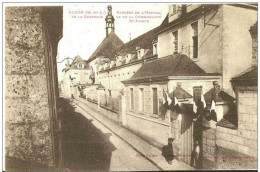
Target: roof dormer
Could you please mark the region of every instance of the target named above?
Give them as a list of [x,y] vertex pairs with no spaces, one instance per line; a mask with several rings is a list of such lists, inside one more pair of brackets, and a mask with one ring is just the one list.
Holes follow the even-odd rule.
[[112,68],[114,66],[116,62],[112,60],[110,62],[110,68]]
[[155,38],[152,42],[153,48],[153,55],[157,55],[158,53],[158,48],[157,44],[158,40],[156,39]]
[[108,67],[109,63],[105,63],[104,65],[104,69],[106,69]]
[[121,64],[123,60],[124,60],[122,55],[118,53],[116,53],[116,66],[122,65]]
[[84,64],[80,62],[77,64],[77,68],[80,69],[84,69]]
[[129,63],[132,58],[133,58],[134,54],[128,53],[127,52],[124,56],[127,64],[128,63]]
[[169,19],[168,17],[169,23],[175,20],[181,16],[182,12],[182,4],[173,4],[169,5]]
[[137,52],[137,56],[138,60],[142,59],[144,55],[144,49],[138,46],[136,48]]

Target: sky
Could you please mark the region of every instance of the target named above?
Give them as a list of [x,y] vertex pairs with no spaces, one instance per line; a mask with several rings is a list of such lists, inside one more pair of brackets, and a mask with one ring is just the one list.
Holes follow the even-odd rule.
[[[73,59],[76,55],[80,55],[82,59],[87,60],[106,36],[105,24],[105,18],[107,14],[107,6],[110,5],[112,6],[112,13],[115,19],[115,32],[124,43],[128,42],[130,39],[130,33],[131,35],[131,39],[133,39],[158,26],[159,26],[166,16],[168,12],[168,4],[142,3],[112,3],[108,4],[104,3],[80,3],[76,4],[71,3],[63,5],[63,36],[59,43],[58,48],[58,52],[57,61],[61,62],[64,58],[69,57]],[[62,70],[65,66],[66,60],[61,63],[58,63],[58,73],[60,77],[62,74]],[[140,18],[140,16],[149,16],[155,18],[144,19],[146,18]],[[137,22],[136,23],[136,19],[141,20],[147,20],[143,22]],[[90,16],[98,17],[100,18],[89,18]],[[132,21],[133,19],[135,22],[130,22],[130,16]]]

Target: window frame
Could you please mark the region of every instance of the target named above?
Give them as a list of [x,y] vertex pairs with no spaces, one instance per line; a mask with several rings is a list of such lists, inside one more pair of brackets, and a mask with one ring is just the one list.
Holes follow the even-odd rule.
[[174,39],[173,43],[174,45],[174,49],[173,54],[174,54],[178,53],[179,49],[179,45],[178,47],[179,42],[178,37],[179,39],[178,33],[179,35],[178,30],[177,30],[173,32],[172,32]]
[[144,88],[142,87],[137,88],[139,89],[139,110],[140,112],[144,112]]
[[[159,116],[159,99],[158,95],[159,97],[158,90],[159,90],[158,86],[153,86],[151,87],[152,93],[151,97],[152,95],[152,116],[160,117]],[[154,98],[154,93],[153,95],[154,91],[153,93],[154,89],[156,89],[157,99],[156,103],[157,101],[157,114],[154,113],[154,101],[155,103]]]
[[173,5],[172,6],[172,15],[173,15],[177,13],[177,4]]
[[193,31],[192,36],[192,59],[196,60],[200,57],[197,56],[199,56],[198,52],[199,46],[198,48],[199,44],[198,46],[199,42],[198,33],[199,28],[198,21],[194,21],[196,22],[191,23],[192,31]]
[[130,101],[130,110],[132,110],[133,112],[134,108],[134,89],[135,88],[131,87],[130,86],[129,91],[130,95],[129,93],[130,97],[129,95]]
[[158,48],[157,43],[154,43],[153,46],[153,55],[157,55],[158,53]]

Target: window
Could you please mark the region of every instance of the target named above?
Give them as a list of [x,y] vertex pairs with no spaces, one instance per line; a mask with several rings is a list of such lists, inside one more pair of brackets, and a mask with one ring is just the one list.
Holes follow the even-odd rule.
[[193,95],[195,103],[198,105],[198,102],[202,101],[201,100],[202,87],[200,86],[197,86],[193,87]]
[[192,42],[193,40],[193,58],[196,59],[198,58],[198,22],[193,23],[191,24],[193,31]]
[[139,50],[137,56],[138,54],[138,59],[142,58],[141,57],[141,50]]
[[174,31],[176,32],[173,32],[174,42],[173,41],[174,47],[174,54],[177,53],[178,53],[178,31]]
[[153,47],[153,55],[156,55],[157,53],[157,44],[154,44]]
[[140,107],[139,105],[139,110],[143,112],[144,110],[144,90],[145,89],[141,88],[139,90],[139,103]]
[[153,91],[153,114],[159,115],[158,114],[158,99],[157,92],[157,88],[153,88],[152,91],[153,89],[152,93]]
[[133,88],[130,88],[130,107],[133,111],[134,107],[134,94],[133,96],[134,92],[133,94]]
[[84,68],[84,64],[80,63],[78,63],[78,67],[79,69],[83,69]]

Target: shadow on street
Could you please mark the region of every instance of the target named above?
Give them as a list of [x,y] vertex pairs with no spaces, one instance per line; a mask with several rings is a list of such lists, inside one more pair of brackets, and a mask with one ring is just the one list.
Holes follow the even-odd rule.
[[70,100],[64,98],[60,98],[60,102],[62,110],[60,118],[62,119],[62,133],[63,135],[61,140],[63,161],[63,166],[72,170],[73,171],[109,171],[110,164],[112,152],[116,149],[109,139],[112,134],[105,134],[100,130],[93,125],[91,120],[89,120],[80,113],[75,112],[75,106],[71,105]]

